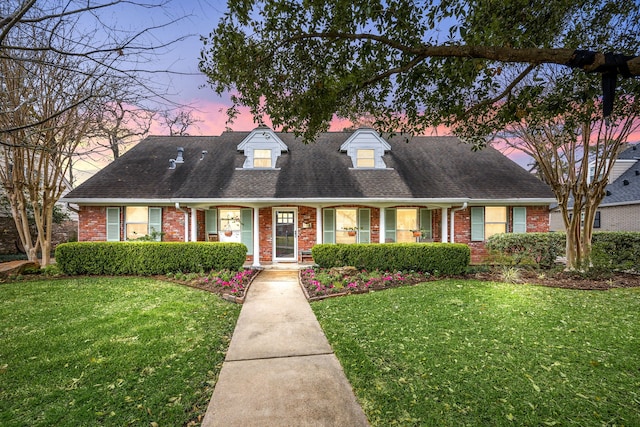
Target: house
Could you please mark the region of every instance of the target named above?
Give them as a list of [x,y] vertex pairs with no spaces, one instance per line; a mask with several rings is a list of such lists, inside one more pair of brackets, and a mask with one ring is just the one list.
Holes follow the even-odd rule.
[[[255,266],[279,262],[300,262],[316,243],[370,243],[430,241],[466,243],[472,248],[472,261],[479,262],[485,254],[484,242],[493,233],[549,231],[548,209],[554,198],[548,186],[491,147],[476,153],[455,137],[413,137],[407,141],[403,136],[384,137],[369,128],[348,132],[321,133],[314,143],[306,144],[292,134],[275,132],[268,128],[257,128],[250,132],[226,132],[219,136],[150,136],[68,194],[64,201],[77,204],[79,211],[78,241],[111,241],[126,240],[160,230],[164,241],[237,241],[248,246],[248,261]],[[413,230],[420,230],[420,236],[414,237]]]
[[[640,232],[640,144],[634,144],[627,147],[617,158],[612,166],[608,184],[605,189],[605,195],[596,212],[594,220],[594,231],[615,231]],[[560,213],[558,209],[553,209],[550,215],[550,230],[555,231],[564,231],[564,227]]]

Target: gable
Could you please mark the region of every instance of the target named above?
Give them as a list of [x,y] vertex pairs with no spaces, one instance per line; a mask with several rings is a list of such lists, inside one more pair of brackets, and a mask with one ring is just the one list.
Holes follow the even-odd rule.
[[243,169],[275,169],[277,161],[281,154],[288,151],[288,147],[271,129],[265,128],[256,128],[237,146],[237,150],[243,152],[246,157],[243,165]]
[[384,169],[386,166],[383,157],[386,151],[390,151],[391,147],[375,130],[366,128],[357,130],[340,146],[340,151],[345,152],[351,159],[353,168],[364,169],[368,168],[375,169]]

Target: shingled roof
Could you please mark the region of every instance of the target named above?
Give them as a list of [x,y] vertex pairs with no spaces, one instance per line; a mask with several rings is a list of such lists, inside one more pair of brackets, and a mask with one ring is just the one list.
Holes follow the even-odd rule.
[[617,159],[628,160],[635,160],[636,162],[614,181],[606,186],[606,194],[600,205],[601,207],[630,204],[640,204],[640,144],[632,145],[619,155]]
[[[407,143],[404,137],[384,138],[392,148],[383,155],[387,169],[356,169],[352,167],[351,158],[339,149],[353,132],[331,132],[321,134],[314,143],[306,145],[292,134],[275,133],[289,148],[278,159],[274,169],[243,169],[245,155],[236,148],[250,133],[246,132],[226,132],[216,137],[192,136],[150,136],[67,195],[65,201],[85,204],[143,202],[212,202],[218,200],[272,201],[301,199],[312,200],[338,199],[343,200],[365,200],[410,199],[448,201],[504,201],[510,199],[548,203],[554,198],[548,186],[491,147],[475,153],[456,137],[413,137]],[[169,169],[169,160],[176,157],[178,147],[184,147],[184,163]],[[203,150],[207,152],[201,160]]]

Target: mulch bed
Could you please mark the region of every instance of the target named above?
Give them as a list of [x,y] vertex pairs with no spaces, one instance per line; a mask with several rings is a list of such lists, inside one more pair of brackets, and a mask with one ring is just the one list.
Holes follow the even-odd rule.
[[[586,276],[579,273],[561,271],[557,272],[546,272],[540,273],[535,271],[525,270],[520,270],[520,279],[517,283],[525,283],[560,288],[586,290],[605,290],[619,288],[627,288],[640,287],[640,274],[616,272],[599,275],[592,275]],[[480,280],[495,281],[502,281],[500,270],[484,273],[477,273],[467,277]]]

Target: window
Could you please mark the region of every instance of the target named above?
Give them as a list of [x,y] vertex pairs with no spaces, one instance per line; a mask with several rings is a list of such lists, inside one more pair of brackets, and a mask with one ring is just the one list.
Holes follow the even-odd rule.
[[[409,208],[398,208],[394,209],[385,209],[385,242],[413,242],[432,239],[432,220],[431,211],[427,209]],[[418,238],[412,233],[416,230],[420,230],[423,234]]]
[[[161,216],[162,208],[158,208],[142,206],[127,206],[125,209],[125,235],[127,240],[134,240],[154,233],[159,233],[162,231]],[[156,236],[156,240],[160,240],[161,236]]]
[[375,167],[375,150],[371,149],[356,149],[356,168],[371,168]]
[[[507,232],[507,208],[504,206],[489,206],[485,207],[471,207],[471,241],[482,241],[487,239],[494,234],[503,233]],[[524,226],[526,231],[526,223]]]
[[[215,229],[219,241],[224,242],[236,242],[243,243],[248,249],[247,255],[253,255],[253,233],[252,222],[253,210],[249,208],[223,208],[212,211],[217,213],[209,213],[206,217],[208,221],[206,225],[208,232],[212,233]],[[217,217],[217,222],[215,226],[211,223],[216,221]]]
[[254,149],[253,154],[253,168],[272,168],[272,160],[271,149]]
[[120,241],[120,208],[114,207],[108,207],[106,210],[106,241]]
[[601,213],[600,211],[596,211],[594,218],[593,228],[597,228],[597,229],[601,228]]
[[353,208],[339,208],[335,209],[324,209],[323,214],[323,243],[370,243],[370,209],[365,208],[361,209]]

